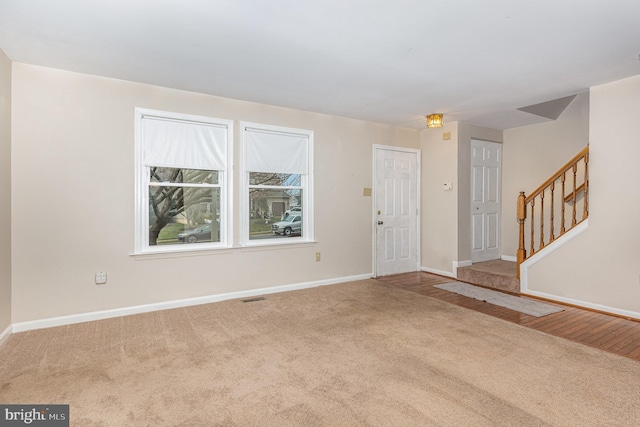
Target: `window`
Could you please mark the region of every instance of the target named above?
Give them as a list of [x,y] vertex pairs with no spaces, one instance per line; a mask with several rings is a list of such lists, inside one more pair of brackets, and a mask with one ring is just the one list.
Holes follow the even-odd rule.
[[178,251],[227,246],[228,238],[227,188],[228,156],[231,150],[231,122],[222,120],[140,109],[136,109],[136,253]]
[[313,133],[309,131],[245,123],[241,125],[243,146],[243,160],[241,173],[243,185],[242,209],[243,215],[243,244],[250,245],[299,242],[313,240],[312,201],[312,171]]

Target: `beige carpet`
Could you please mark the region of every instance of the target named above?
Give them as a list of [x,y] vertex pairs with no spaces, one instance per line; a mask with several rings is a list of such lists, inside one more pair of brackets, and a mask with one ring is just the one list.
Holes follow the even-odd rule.
[[640,418],[640,363],[551,336],[423,296],[368,280],[267,296],[265,301],[245,303],[238,300],[15,334],[0,349],[0,403],[70,403],[71,426],[203,426],[226,425],[252,426],[357,425],[401,426],[420,425],[502,425],[506,426],[577,425],[637,425]]

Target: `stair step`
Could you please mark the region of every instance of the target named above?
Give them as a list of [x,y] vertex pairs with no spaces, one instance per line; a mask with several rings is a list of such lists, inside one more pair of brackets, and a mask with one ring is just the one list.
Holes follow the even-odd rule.
[[457,278],[462,281],[492,288],[499,290],[515,293],[520,293],[520,283],[516,276],[516,262],[500,260],[495,260],[472,264],[472,266],[458,268],[457,273]]

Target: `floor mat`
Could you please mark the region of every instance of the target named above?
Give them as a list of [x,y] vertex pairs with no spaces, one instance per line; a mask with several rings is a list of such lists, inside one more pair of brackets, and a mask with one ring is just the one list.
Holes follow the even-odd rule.
[[433,285],[437,288],[472,298],[503,307],[536,317],[540,317],[564,310],[560,307],[556,306],[491,290],[460,282],[452,282],[439,285]]

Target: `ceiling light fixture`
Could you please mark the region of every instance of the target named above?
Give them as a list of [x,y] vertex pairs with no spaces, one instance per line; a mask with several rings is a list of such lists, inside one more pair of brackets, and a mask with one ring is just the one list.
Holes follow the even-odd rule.
[[438,128],[442,126],[443,124],[443,114],[438,113],[434,113],[426,116],[426,123],[428,128]]

